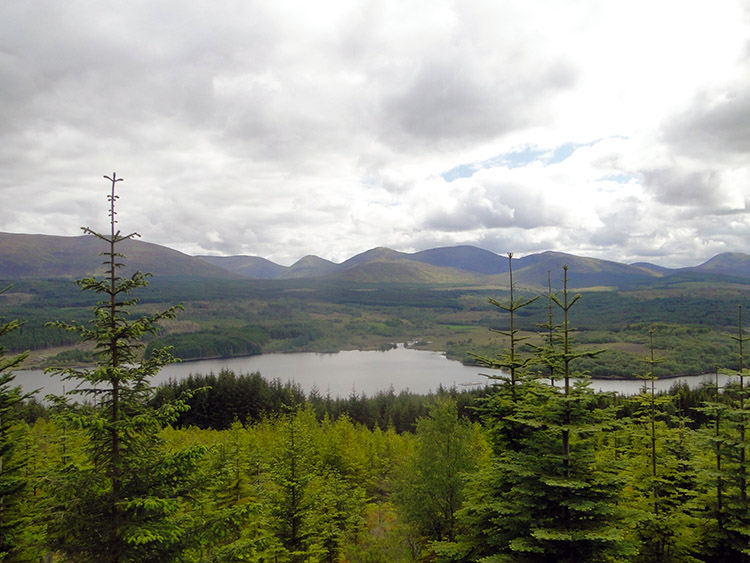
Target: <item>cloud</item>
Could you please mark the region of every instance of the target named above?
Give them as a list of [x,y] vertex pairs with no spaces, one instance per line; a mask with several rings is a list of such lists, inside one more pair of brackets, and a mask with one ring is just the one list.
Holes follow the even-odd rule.
[[748,228],[749,21],[739,2],[719,3],[709,10],[674,0],[601,3],[590,0],[572,6],[544,0],[537,3],[367,0],[302,2],[136,0],[127,4],[9,0],[0,4],[0,230],[75,235],[81,226],[106,223],[106,183],[100,176],[116,171],[124,177],[119,217],[125,230],[139,230],[145,239],[192,253],[257,254],[288,265],[308,253],[339,261],[381,244],[406,251],[451,244],[477,244],[501,252],[529,252],[553,249],[615,259],[645,256],[693,264],[717,249],[742,251]]

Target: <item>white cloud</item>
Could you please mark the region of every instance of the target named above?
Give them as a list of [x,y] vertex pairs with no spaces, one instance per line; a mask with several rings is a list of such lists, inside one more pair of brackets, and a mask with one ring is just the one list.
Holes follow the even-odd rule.
[[[476,244],[499,252],[557,250],[623,260],[648,258],[669,265],[696,264],[718,250],[746,251],[748,182],[750,61],[750,22],[740,0],[712,4],[638,0],[609,2],[475,2],[370,0],[307,2],[176,1],[109,3],[7,0],[0,5],[0,230],[69,235],[106,222],[106,182],[100,177],[115,170],[124,177],[119,215],[123,229],[140,231],[144,239],[193,253],[257,254],[288,265],[308,253],[339,261],[380,244],[407,251],[447,244]],[[467,176],[448,182],[440,176],[453,169]]]

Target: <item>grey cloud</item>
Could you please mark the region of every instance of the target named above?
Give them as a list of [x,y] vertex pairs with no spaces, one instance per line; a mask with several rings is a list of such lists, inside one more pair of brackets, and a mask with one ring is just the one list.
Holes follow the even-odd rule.
[[[509,175],[518,185],[494,181],[476,169],[471,192],[461,178],[454,186],[468,192],[450,207],[436,208],[443,198],[456,197],[451,186],[439,186],[434,200],[428,196],[438,175],[454,163],[512,153],[520,146],[550,146],[591,141],[576,126],[560,132],[561,114],[579,94],[575,88],[596,83],[587,60],[573,60],[564,41],[569,33],[555,34],[573,21],[586,35],[598,22],[577,17],[552,22],[522,2],[433,3],[418,14],[411,3],[358,0],[334,6],[240,0],[207,1],[139,0],[120,4],[45,0],[6,0],[0,3],[0,185],[3,196],[0,229],[77,235],[79,225],[98,227],[107,214],[101,175],[115,170],[126,178],[121,203],[123,227],[141,232],[146,240],[197,251],[258,254],[290,262],[308,253],[342,257],[379,245],[486,244],[498,252],[611,248],[617,244],[636,245],[635,234],[627,241],[626,211],[612,217],[600,232],[588,233],[575,224],[576,211],[557,187],[587,182],[586,171],[570,170],[548,175]],[[750,87],[741,79],[719,98],[705,97],[662,129],[666,156],[641,165],[637,156],[616,169],[635,173],[646,167],[643,186],[655,194],[653,221],[692,225],[694,212],[729,213],[725,195],[739,208],[740,190],[726,178],[746,164]],[[708,237],[740,240],[719,223],[694,226]],[[615,164],[595,163],[605,176]],[[683,217],[668,210],[673,204],[686,211]]]
[[513,210],[501,204],[478,201],[463,200],[453,209],[436,211],[430,214],[425,224],[426,228],[449,232],[462,231],[469,231],[484,228],[496,228],[509,227],[513,225]]
[[[665,140],[682,152],[699,156],[714,157],[723,160],[726,154],[745,155],[750,154],[750,80],[745,84],[727,92],[718,100],[712,100],[704,93],[689,110],[676,117],[667,124],[665,131]],[[750,65],[747,66],[750,74]]]
[[505,183],[499,184],[481,178],[479,183],[471,189],[461,194],[457,204],[452,209],[435,209],[429,215],[425,225],[429,228],[448,231],[470,231],[480,229],[499,229],[514,228],[522,230],[530,230],[548,226],[565,224],[568,222],[567,213],[563,208],[556,209],[553,204],[540,190],[530,190],[525,186]]
[[[664,164],[644,172],[645,185],[654,192],[659,201],[669,204],[689,206],[700,206],[703,213],[729,213],[743,211],[747,208],[747,201],[738,209],[737,195],[737,173],[745,167],[750,154],[750,41],[745,56],[737,68],[739,78],[712,86],[697,93],[688,107],[665,120],[660,129],[660,136],[667,159]],[[735,194],[732,205],[726,202],[728,190],[734,190]]]
[[644,214],[640,202],[634,198],[617,201],[617,207],[609,212],[605,212],[600,215],[602,226],[591,233],[589,239],[591,243],[599,247],[626,247],[633,236],[637,236],[641,230],[641,220]]
[[418,143],[428,146],[450,146],[463,142],[488,140],[525,126],[553,118],[543,107],[543,103],[573,85],[575,73],[570,66],[561,61],[534,66],[534,73],[528,72],[527,65],[533,65],[532,61],[516,62],[501,60],[493,64],[482,64],[482,53],[469,53],[450,47],[446,50],[421,60],[403,83],[395,85],[393,90],[385,96],[381,109],[384,127],[382,135],[398,147]]
[[717,204],[717,197],[719,193],[720,175],[716,170],[685,171],[675,166],[671,168],[660,168],[641,171],[644,185],[655,194],[656,200],[663,204],[683,206],[711,208]]

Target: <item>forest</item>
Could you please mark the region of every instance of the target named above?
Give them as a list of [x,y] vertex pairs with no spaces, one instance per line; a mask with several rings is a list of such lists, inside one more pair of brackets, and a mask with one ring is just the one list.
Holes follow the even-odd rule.
[[[741,302],[735,303],[730,319],[725,309],[706,310],[704,317],[719,315],[735,328],[710,353],[713,372],[734,375],[730,385],[676,386],[668,393],[656,393],[653,386],[671,357],[665,352],[674,341],[675,326],[653,319],[621,322],[643,350],[637,375],[643,382],[642,392],[632,398],[593,392],[586,366],[609,351],[597,347],[600,315],[581,316],[591,332],[575,332],[576,313],[590,296],[569,291],[566,266],[561,289],[542,296],[519,295],[511,281],[507,295],[485,298],[500,320],[483,328],[504,343],[498,350],[476,345],[470,361],[508,373],[480,391],[441,389],[428,397],[384,390],[374,396],[326,397],[253,374],[204,374],[154,388],[150,379],[174,358],[179,343],[157,337],[161,325],[179,322],[182,306],[147,300],[148,274],[118,275],[123,258],[116,246],[128,238],[115,229],[115,181],[112,177],[110,234],[86,231],[109,244],[107,276],[82,278],[68,304],[90,303],[87,317],[75,306],[64,320],[48,320],[45,327],[81,344],[93,367],[63,361],[49,369],[70,381],[69,393],[37,402],[14,385],[14,373],[29,357],[11,346],[0,347],[0,561],[93,562],[501,562],[725,562],[750,560],[750,507],[748,503],[748,387]],[[309,325],[289,324],[261,329],[246,323],[238,325],[238,343],[317,339]],[[0,343],[24,331],[23,318],[5,318],[0,325]],[[389,323],[362,318],[361,332],[377,327],[398,332],[403,324],[396,316]],[[682,338],[703,339],[707,334],[699,324],[680,328]],[[529,331],[529,310],[547,320]],[[216,326],[217,342],[235,333]],[[278,303],[266,307],[283,315]]]

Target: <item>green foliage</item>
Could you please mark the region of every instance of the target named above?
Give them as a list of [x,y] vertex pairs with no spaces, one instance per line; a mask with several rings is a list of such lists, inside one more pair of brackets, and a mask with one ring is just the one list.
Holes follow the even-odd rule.
[[488,399],[483,406],[483,420],[493,434],[494,456],[490,465],[471,480],[467,490],[467,503],[459,514],[462,530],[457,542],[437,546],[439,555],[446,560],[471,561],[476,560],[525,562],[562,561],[577,562],[606,560],[624,555],[629,548],[625,541],[624,514],[617,505],[619,484],[614,471],[596,459],[597,433],[610,431],[614,424],[613,412],[598,407],[598,397],[592,390],[587,379],[571,369],[571,362],[593,353],[575,351],[572,345],[568,313],[581,296],[568,296],[567,277],[562,296],[549,295],[564,316],[559,329],[559,345],[545,349],[544,364],[559,367],[560,388],[544,383],[521,371],[517,386],[501,385],[496,392],[500,397]]
[[[78,338],[90,346],[57,354],[61,372],[78,386],[74,391],[86,401],[69,404],[64,396],[44,406],[27,400],[13,384],[12,371],[25,356],[6,357],[0,347],[0,560],[252,562],[553,561],[703,562],[746,561],[750,553],[747,441],[748,396],[741,315],[737,335],[720,335],[732,321],[728,304],[738,293],[693,293],[673,288],[577,295],[549,290],[546,302],[510,293],[506,302],[476,291],[296,282],[222,282],[221,287],[198,280],[156,280],[147,293],[145,274],[119,278],[116,244],[129,238],[114,230],[114,190],[111,235],[92,234],[111,246],[105,253],[108,277],[79,280],[83,292],[60,291],[55,281],[21,283],[6,301],[13,315],[28,310],[31,322],[0,324],[0,336],[14,347],[46,348]],[[371,397],[355,393],[343,398],[304,393],[295,385],[227,371],[173,381],[154,391],[149,380],[172,356],[160,346],[171,343],[186,355],[227,355],[281,350],[338,348],[353,342],[386,347],[395,339],[437,334],[459,354],[477,344],[476,362],[511,372],[485,391],[460,392],[442,388],[429,397],[385,390]],[[651,386],[656,378],[679,371],[701,371],[718,364],[736,378],[725,388],[675,386],[669,394],[656,394]],[[644,351],[650,352],[643,394],[629,399],[594,393],[585,374],[634,376]],[[176,308],[161,305],[175,295],[176,285],[191,302],[190,321],[173,320]],[[39,329],[55,298],[66,313],[47,337]],[[90,319],[80,309],[91,291],[103,297]],[[94,369],[77,368],[90,352],[98,363]],[[509,349],[497,355],[497,335],[509,342]],[[579,332],[572,331],[569,315],[574,305]],[[585,345],[614,349],[606,355]],[[168,334],[156,334],[161,322]]]
[[414,431],[419,418],[426,416],[435,397],[449,397],[456,402],[461,416],[477,420],[476,414],[471,406],[474,398],[482,395],[485,391],[481,389],[459,390],[455,388],[446,389],[441,386],[433,393],[418,395],[405,390],[396,394],[392,388],[369,397],[364,394],[353,393],[346,397],[321,396],[315,388],[306,396],[298,384],[278,380],[267,381],[259,373],[237,374],[230,370],[223,370],[218,374],[192,374],[183,379],[167,381],[159,386],[149,404],[156,407],[182,397],[189,409],[179,412],[174,424],[181,427],[192,426],[203,428],[226,429],[235,421],[248,422],[259,422],[265,417],[308,403],[320,421],[326,417],[336,421],[343,417],[372,429],[377,427],[383,429],[391,427],[398,432]]
[[174,423],[180,426],[197,426],[202,428],[227,429],[236,421],[247,422],[259,421],[264,416],[280,412],[285,407],[292,408],[305,402],[304,393],[296,386],[289,383],[283,384],[278,380],[269,383],[257,373],[238,376],[227,370],[222,370],[219,374],[193,375],[178,381],[171,381],[160,386],[151,400],[151,404],[157,407],[183,397],[189,408],[179,413]]
[[[18,447],[19,432],[15,422],[17,413],[14,408],[25,399],[19,387],[13,385],[14,377],[12,370],[20,365],[27,355],[23,353],[6,358],[6,348],[0,344],[0,561],[26,560],[28,553],[28,516],[22,508],[22,496],[29,482],[24,475],[26,460]],[[16,321],[0,323],[0,338],[18,329],[20,324]]]
[[431,406],[429,416],[418,420],[414,453],[410,463],[402,468],[396,487],[395,500],[405,518],[415,529],[420,539],[425,543],[440,540],[455,541],[457,532],[457,512],[461,508],[464,498],[463,490],[465,477],[477,469],[477,461],[483,457],[483,452],[472,436],[474,430],[467,422],[460,420],[455,402],[449,399],[439,399]]
[[260,327],[246,326],[240,328],[208,331],[199,333],[173,334],[159,338],[149,343],[146,349],[146,356],[150,356],[157,351],[166,347],[172,350],[174,354],[185,360],[206,358],[239,356],[246,355],[256,355],[261,353],[264,345],[270,338]]
[[95,400],[90,407],[77,409],[70,418],[88,436],[87,455],[83,463],[68,462],[54,477],[57,484],[51,508],[56,514],[50,525],[52,541],[56,549],[80,561],[128,561],[179,560],[180,544],[182,534],[176,500],[188,485],[190,470],[197,459],[196,455],[162,456],[157,433],[164,424],[172,421],[185,406],[181,403],[163,404],[157,411],[148,407],[147,402],[152,393],[150,378],[173,359],[167,351],[161,349],[139,363],[143,336],[158,332],[157,321],[174,318],[177,307],[132,319],[129,311],[138,301],[129,295],[136,289],[147,286],[146,275],[136,271],[129,279],[118,276],[121,256],[117,251],[117,244],[132,238],[135,234],[124,236],[115,230],[115,185],[118,180],[113,175],[110,202],[111,235],[105,235],[83,229],[108,245],[105,253],[107,272],[104,278],[83,278],[77,282],[82,289],[103,296],[94,308],[92,320],[87,324],[60,322],[52,324],[78,335],[80,341],[93,343],[97,362],[95,369],[66,368],[55,371],[66,379],[76,381],[76,388],[69,394],[80,394]]

